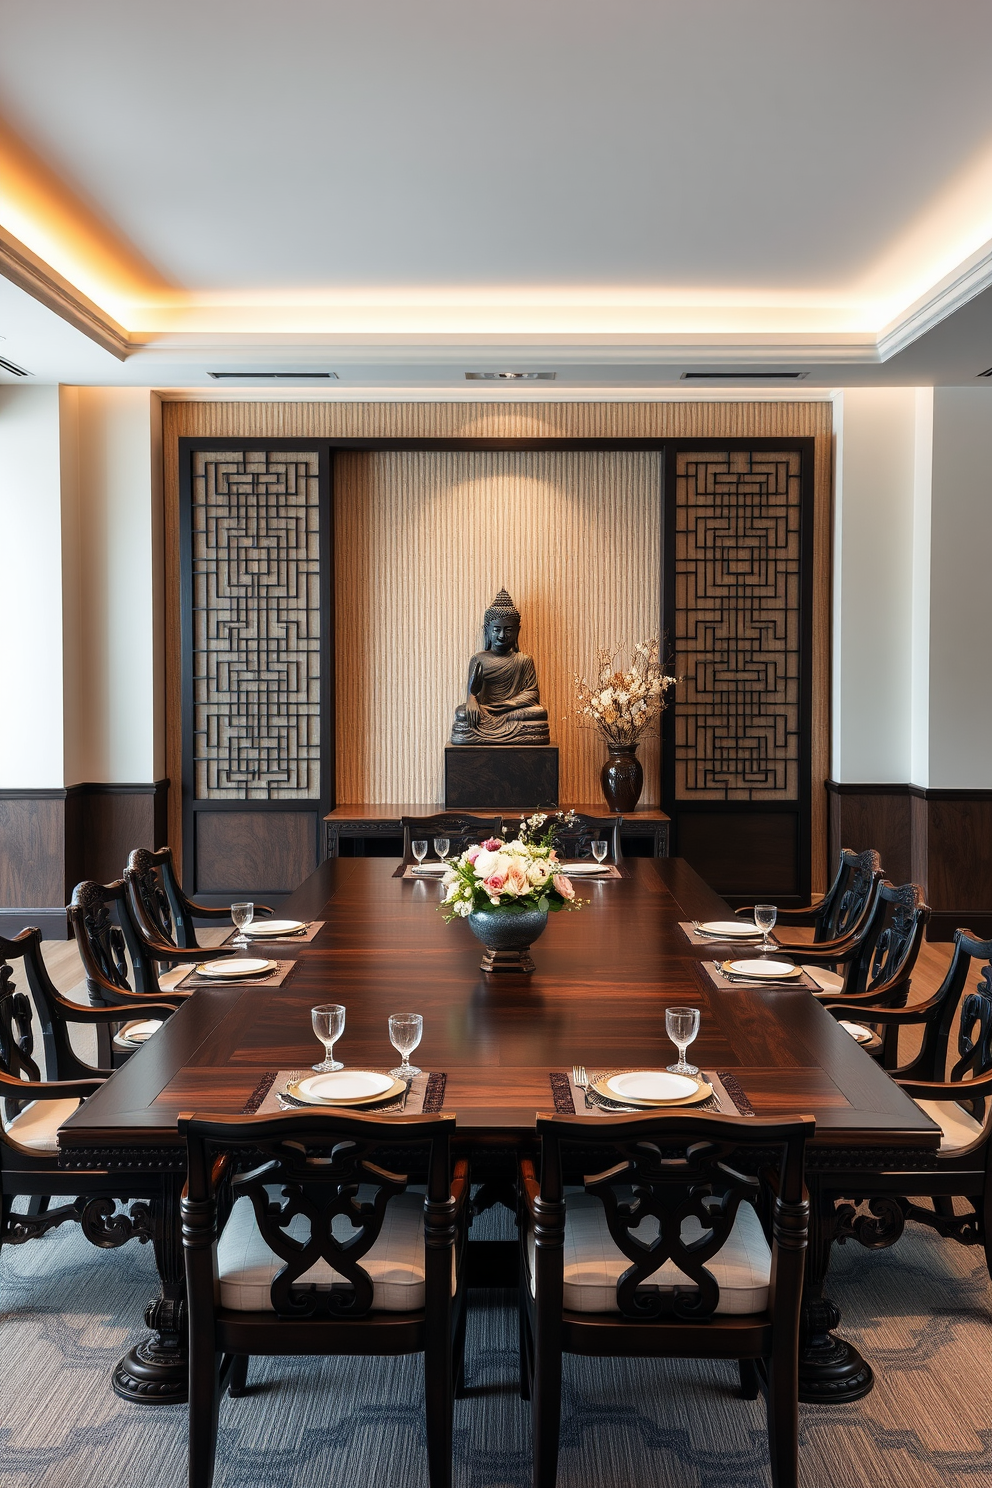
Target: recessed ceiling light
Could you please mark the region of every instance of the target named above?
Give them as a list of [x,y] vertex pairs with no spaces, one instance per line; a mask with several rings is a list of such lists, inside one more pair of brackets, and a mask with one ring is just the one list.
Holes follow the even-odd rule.
[[24,377],[32,375],[25,369],[5,358],[0,357],[0,369],[18,377]]
[[741,370],[739,371],[689,371],[681,373],[681,380],[725,380],[738,382],[744,380],[800,380],[809,375],[803,371],[759,371]]
[[216,380],[235,380],[239,381],[260,380],[338,380],[338,374],[334,372],[299,371],[295,372],[277,371],[209,371],[207,375]]
[[557,377],[555,372],[540,371],[536,372],[532,371],[521,372],[517,371],[487,371],[483,372],[466,372],[464,377],[468,380],[553,380]]

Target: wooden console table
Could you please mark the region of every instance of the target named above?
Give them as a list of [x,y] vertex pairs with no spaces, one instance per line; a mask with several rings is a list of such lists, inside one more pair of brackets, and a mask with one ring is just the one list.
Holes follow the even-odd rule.
[[[348,839],[352,843],[351,856],[366,856],[366,844],[402,837],[401,816],[426,816],[441,813],[445,809],[439,804],[405,803],[401,804],[351,804],[339,806],[325,817],[324,858],[341,857],[341,842]],[[629,854],[662,858],[669,855],[669,817],[657,807],[637,807],[634,812],[623,815],[621,837]],[[501,814],[505,822],[517,821],[529,812],[510,807],[499,814],[496,808],[486,811],[480,809],[473,811],[463,811],[458,814],[483,816]],[[592,804],[578,804],[571,808],[583,815],[610,816],[604,802]]]

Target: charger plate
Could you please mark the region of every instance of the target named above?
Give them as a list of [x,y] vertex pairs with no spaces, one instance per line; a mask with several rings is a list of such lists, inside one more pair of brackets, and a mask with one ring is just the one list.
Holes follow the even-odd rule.
[[757,980],[781,981],[802,977],[802,968],[787,962],[770,960],[738,960],[723,962],[722,969],[726,972],[736,976]]
[[697,931],[718,939],[730,940],[735,939],[750,940],[761,937],[761,932],[756,926],[740,921],[733,922],[719,921],[699,923],[696,927]]
[[[309,1105],[329,1107],[351,1107],[385,1103],[393,1100],[406,1089],[405,1082],[376,1071],[344,1070],[311,1075],[299,1080],[288,1082],[286,1088],[288,1095]],[[335,1090],[342,1092],[337,1095],[327,1093]]]
[[272,960],[231,958],[233,959],[201,963],[196,966],[196,972],[199,976],[224,980],[231,980],[255,977],[276,969],[277,963]]
[[[640,1107],[648,1110],[699,1104],[714,1096],[713,1087],[705,1081],[695,1077],[679,1076],[667,1071],[627,1070],[606,1072],[591,1083],[595,1092],[606,1099]],[[627,1093],[627,1086],[638,1089],[637,1080],[672,1082],[673,1091],[681,1089],[683,1093],[665,1097],[638,1096]],[[696,1087],[686,1092],[684,1086]]]

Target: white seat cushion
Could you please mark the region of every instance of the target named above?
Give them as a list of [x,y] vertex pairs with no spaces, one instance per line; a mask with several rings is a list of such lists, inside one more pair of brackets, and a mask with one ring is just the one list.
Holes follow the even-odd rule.
[[844,977],[838,974],[814,965],[803,965],[802,969],[816,984],[823,991],[832,994],[843,994],[845,985]]
[[915,1102],[941,1129],[942,1135],[940,1150],[945,1151],[970,1145],[982,1133],[983,1125],[954,1101],[935,1101],[920,1099]]
[[[602,1202],[589,1193],[566,1193],[563,1303],[567,1310],[594,1313],[617,1312],[616,1283],[631,1263],[622,1253],[610,1235]],[[763,1311],[767,1305],[772,1256],[755,1210],[747,1203],[741,1204],[728,1241],[706,1266],[720,1286],[718,1314],[748,1314]],[[695,1289],[695,1284],[670,1261],[665,1262],[645,1285],[671,1291],[676,1286]],[[633,1233],[638,1238],[650,1243],[660,1231],[657,1219],[649,1215]],[[705,1233],[698,1220],[691,1216],[683,1226],[683,1240],[689,1244]],[[534,1292],[534,1249],[532,1236],[528,1247],[531,1272],[530,1285]]]
[[[406,1191],[389,1201],[379,1237],[359,1263],[372,1279],[374,1287],[373,1310],[407,1312],[424,1307],[425,1294],[424,1194]],[[218,1274],[221,1306],[238,1311],[273,1311],[270,1292],[272,1280],[285,1263],[268,1246],[257,1226],[250,1199],[244,1195],[236,1201],[218,1244]],[[324,1291],[334,1284],[347,1284],[347,1280],[322,1259],[299,1278],[299,1286],[313,1285]],[[309,1232],[306,1216],[296,1215],[285,1231],[293,1238],[305,1242]],[[341,1214],[332,1223],[333,1235],[342,1243],[357,1232]]]
[[195,970],[196,962],[175,964],[170,970],[160,972],[158,976],[158,984],[160,992],[174,991],[189,973]]
[[34,1100],[6,1124],[6,1131],[14,1140],[26,1147],[53,1154],[58,1152],[57,1132],[60,1126],[80,1105],[79,1099]]

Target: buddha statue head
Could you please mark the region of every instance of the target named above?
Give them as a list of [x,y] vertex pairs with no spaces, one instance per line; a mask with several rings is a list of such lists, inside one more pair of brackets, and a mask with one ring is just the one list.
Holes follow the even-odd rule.
[[505,655],[518,650],[518,639],[521,617],[507,591],[503,587],[484,614],[485,650],[500,655]]

